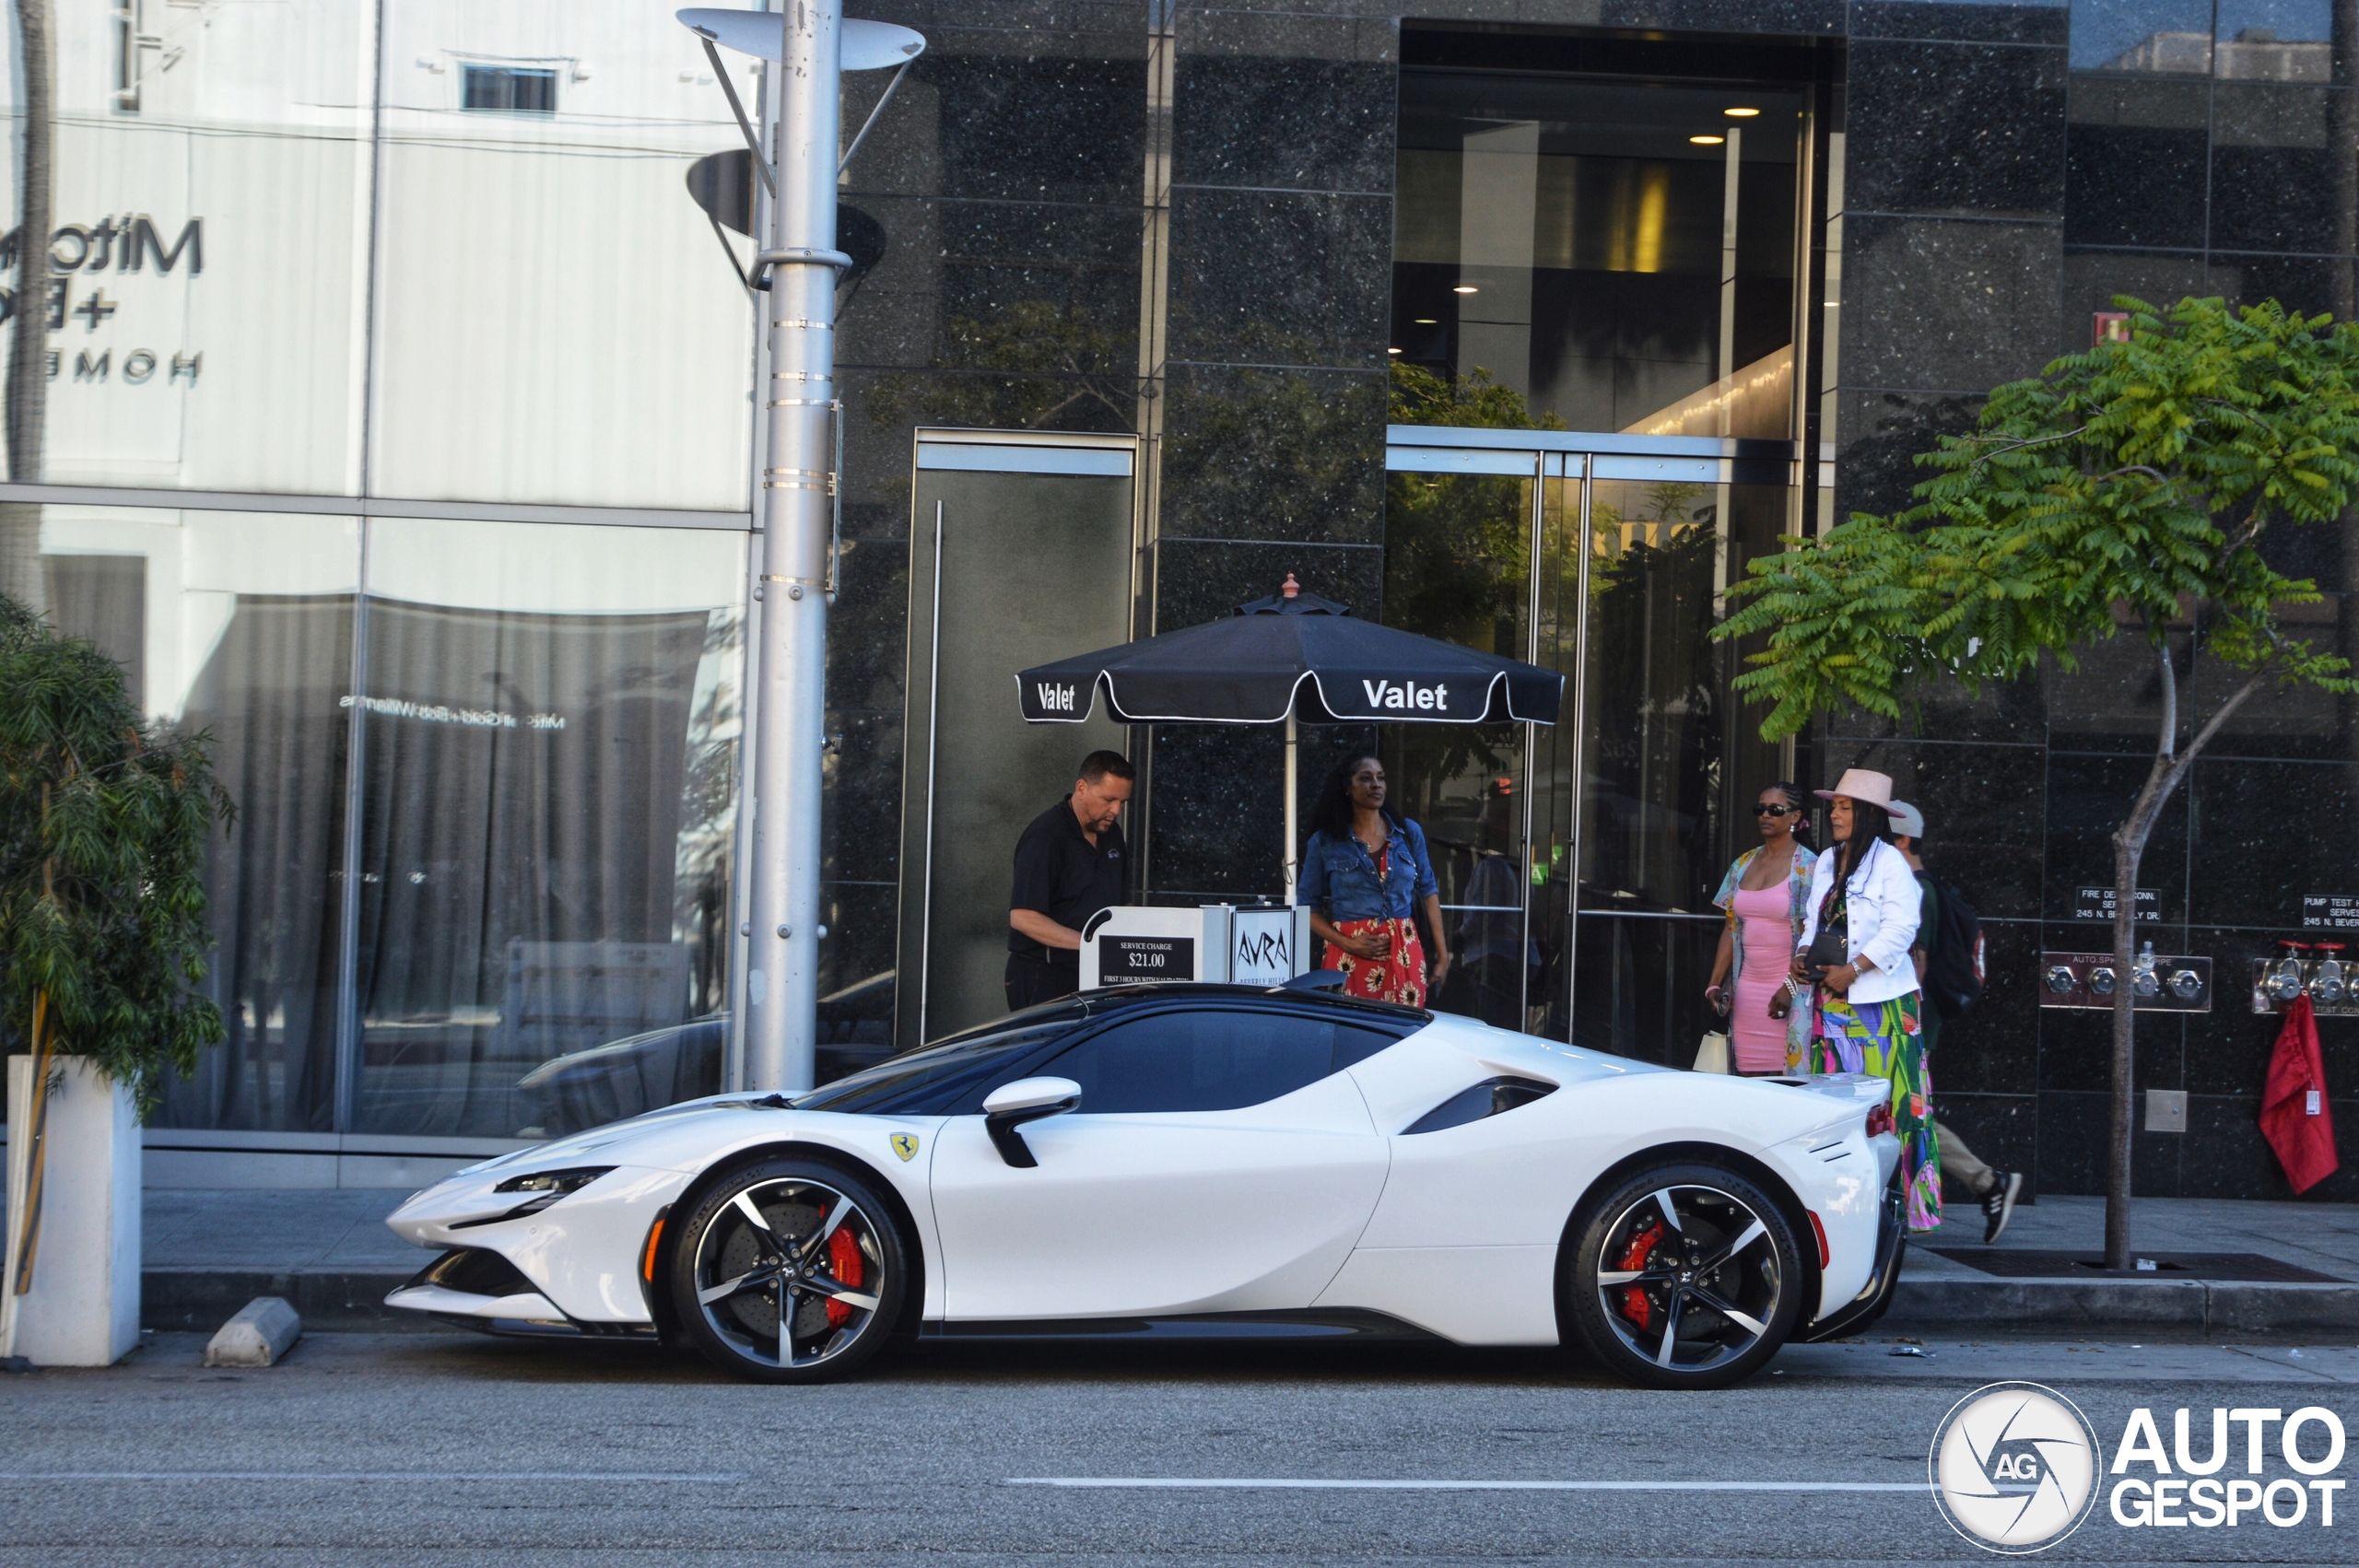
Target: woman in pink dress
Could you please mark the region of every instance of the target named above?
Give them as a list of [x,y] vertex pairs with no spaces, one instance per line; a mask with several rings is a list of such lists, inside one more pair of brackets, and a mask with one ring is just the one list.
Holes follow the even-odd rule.
[[1706,1000],[1729,1021],[1733,1065],[1739,1074],[1767,1074],[1807,1071],[1807,1019],[1772,1016],[1769,1005],[1783,989],[1806,913],[1810,873],[1815,856],[1794,837],[1802,825],[1803,797],[1797,785],[1781,782],[1763,790],[1753,811],[1763,843],[1737,857],[1713,900],[1727,915]]

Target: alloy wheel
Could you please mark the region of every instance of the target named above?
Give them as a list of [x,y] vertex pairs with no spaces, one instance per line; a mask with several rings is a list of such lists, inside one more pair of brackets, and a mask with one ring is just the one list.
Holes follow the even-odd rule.
[[791,1375],[815,1371],[847,1353],[865,1339],[884,1302],[888,1250],[877,1218],[843,1188],[809,1176],[789,1176],[751,1181],[718,1209],[694,1239],[693,1305],[708,1332],[756,1371],[771,1367]]
[[1712,1186],[1668,1183],[1630,1202],[1606,1229],[1596,1269],[1596,1289],[1603,1318],[1629,1352],[1672,1375],[1710,1373],[1743,1357],[1759,1345],[1777,1318],[1785,1282],[1772,1228],[1748,1200]]

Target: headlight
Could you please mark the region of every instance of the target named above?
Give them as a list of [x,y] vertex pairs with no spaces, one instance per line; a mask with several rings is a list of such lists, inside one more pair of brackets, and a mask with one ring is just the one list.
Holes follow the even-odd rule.
[[611,1171],[615,1167],[582,1167],[570,1169],[534,1173],[510,1178],[497,1185],[494,1191],[545,1193],[558,1197],[576,1191]]
[[523,1202],[497,1215],[455,1223],[453,1229],[499,1223],[537,1212],[597,1180],[616,1167],[579,1167],[534,1173],[511,1177],[495,1186],[494,1192],[529,1195]]

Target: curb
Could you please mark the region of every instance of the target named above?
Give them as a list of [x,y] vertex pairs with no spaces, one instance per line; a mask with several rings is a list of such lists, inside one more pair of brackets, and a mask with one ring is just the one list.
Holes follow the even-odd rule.
[[2318,1331],[2359,1332],[2359,1283],[2241,1283],[2190,1281],[1908,1279],[1902,1277],[1885,1317],[1889,1322],[2015,1328],[2173,1328],[2204,1332],[2272,1333]]
[[[2359,1332],[2359,1283],[2219,1283],[2193,1281],[1907,1279],[1898,1281],[1884,1323],[1988,1328],[2069,1330],[2077,1335],[2113,1328],[2175,1328],[2208,1333]],[[230,1270],[177,1267],[146,1270],[142,1277],[141,1326],[161,1331],[212,1331],[256,1296],[281,1296],[299,1312],[307,1331],[445,1331],[443,1326],[421,1314],[387,1309],[382,1298],[409,1281],[409,1272]]]
[[305,1331],[441,1331],[442,1326],[418,1313],[393,1311],[382,1305],[385,1295],[408,1281],[411,1272],[233,1270],[201,1268],[165,1268],[142,1270],[141,1327],[165,1332],[212,1332],[256,1296],[283,1298],[299,1313]]

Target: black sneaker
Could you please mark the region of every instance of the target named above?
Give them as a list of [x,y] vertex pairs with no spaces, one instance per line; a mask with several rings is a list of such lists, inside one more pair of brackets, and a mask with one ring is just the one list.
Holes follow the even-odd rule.
[[1980,1202],[1986,1220],[1985,1245],[1994,1244],[2008,1226],[2024,1180],[2021,1173],[1993,1170],[1994,1185]]

